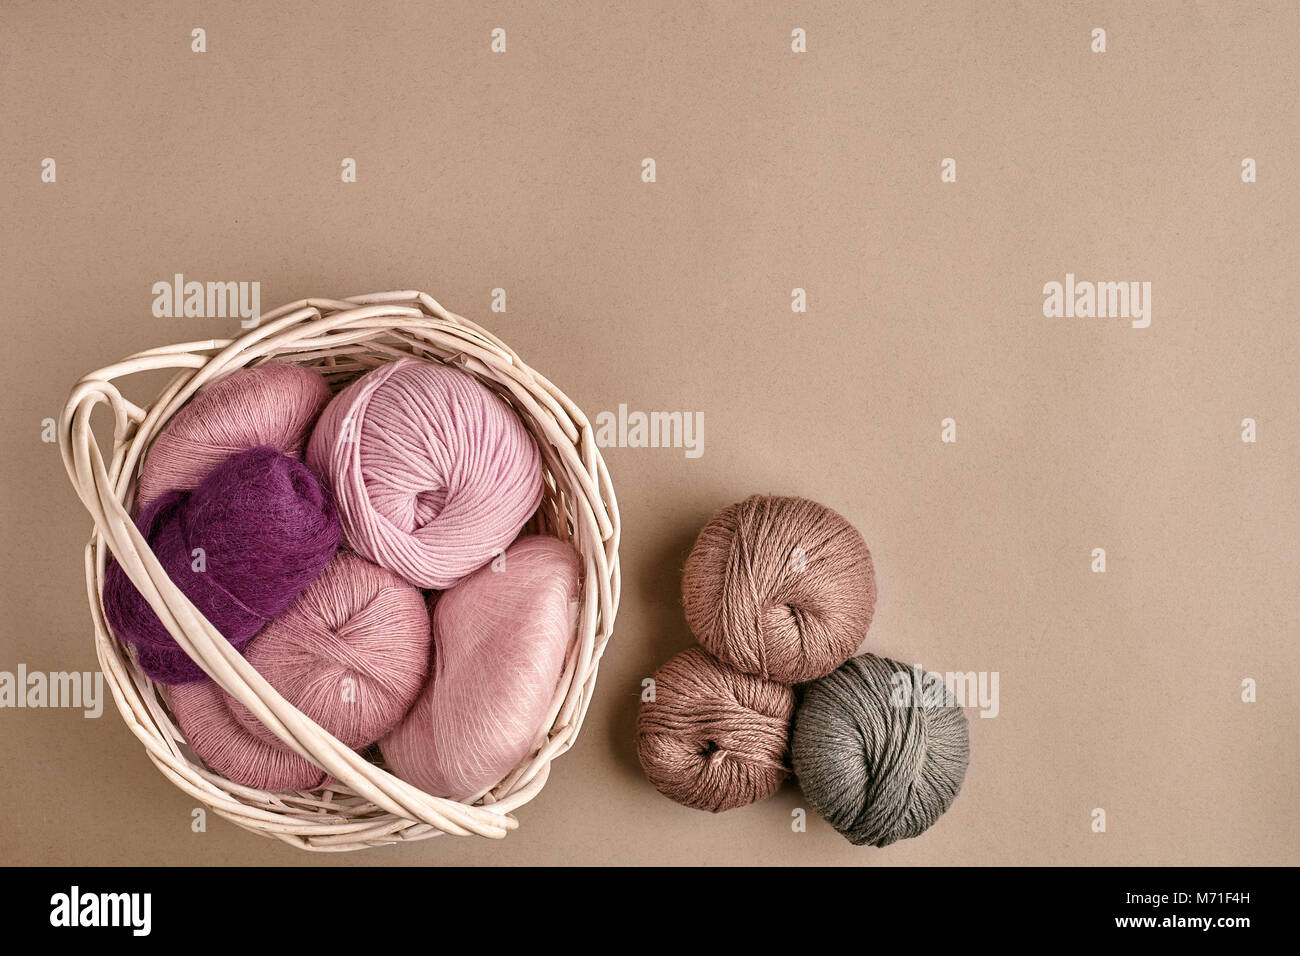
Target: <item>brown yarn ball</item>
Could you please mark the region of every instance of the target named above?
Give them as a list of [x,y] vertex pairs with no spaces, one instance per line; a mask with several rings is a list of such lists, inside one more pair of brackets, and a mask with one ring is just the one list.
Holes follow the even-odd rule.
[[637,753],[646,776],[660,792],[682,805],[717,813],[771,797],[790,772],[790,742],[795,705],[792,687],[735,670],[701,649],[692,646],[669,660],[654,675],[654,701],[643,701],[637,721]]
[[683,597],[686,619],[699,642],[721,660],[747,673],[789,683],[809,681],[830,673],[852,656],[865,638],[875,609],[876,587],[871,555],[860,533],[840,514],[816,502],[803,498],[754,495],[717,513],[701,531],[686,562],[683,579]]

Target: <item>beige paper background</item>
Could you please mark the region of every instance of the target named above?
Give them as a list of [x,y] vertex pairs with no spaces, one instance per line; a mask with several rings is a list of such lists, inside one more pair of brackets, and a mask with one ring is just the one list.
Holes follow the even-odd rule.
[[[233,321],[152,318],[150,285],[170,277],[261,282],[263,309],[306,296],[418,287],[493,329],[593,415],[606,408],[703,411],[706,451],[608,449],[624,521],[622,608],[583,735],[505,842],[440,839],[356,854],[309,856],[211,818],[206,834],[190,832],[192,801],[158,774],[111,704],[99,721],[66,710],[0,710],[0,859],[7,863],[326,864],[1277,864],[1297,861],[1297,582],[1300,578],[1297,414],[1300,8],[1290,3],[376,3],[79,5],[7,1],[0,9],[0,289],[4,336],[0,670],[94,668],[80,552],[91,528],[40,428],[78,376],[147,346],[234,334]],[[957,803],[929,834],[884,850],[852,847],[818,819],[792,834],[793,784],[768,802],[716,817],[672,805],[641,777],[631,744],[641,678],[691,640],[680,611],[679,569],[695,533],[715,509],[757,490],[806,495],[837,508],[861,528],[877,560],[881,596],[869,648],[940,671],[999,671],[1000,716],[971,719],[973,763]],[[1083,279],[1152,281],[1153,323],[1043,318],[1041,287],[1071,271]],[[508,314],[488,311],[492,288],[508,289]],[[358,183],[339,183],[341,158],[357,159]],[[808,54],[790,53],[792,27],[808,30]],[[489,31],[507,29],[508,53],[489,53]],[[940,184],[941,158],[957,159],[958,183]],[[792,288],[808,289],[808,314],[791,314]],[[1092,548],[1107,549],[1109,573],[1089,572]],[[1107,28],[1109,52],[1090,53],[1089,32]],[[1090,833],[1091,808],[1107,809],[1109,832]],[[1242,157],[1258,160],[1259,182],[1241,183]],[[946,416],[959,422],[956,446],[938,440]],[[1258,703],[1240,702],[1242,678],[1258,680]],[[1259,442],[1241,443],[1242,418],[1258,420]],[[58,183],[40,183],[44,156],[57,159]],[[208,53],[189,52],[195,26],[207,29]],[[657,159],[658,183],[639,181],[645,156]]]

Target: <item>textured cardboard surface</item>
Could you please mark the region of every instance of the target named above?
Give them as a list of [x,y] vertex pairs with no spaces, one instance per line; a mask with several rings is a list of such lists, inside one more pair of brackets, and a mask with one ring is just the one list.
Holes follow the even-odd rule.
[[[488,4],[86,5],[6,2],[0,10],[0,287],[6,348],[0,510],[0,671],[95,668],[80,555],[90,527],[42,430],[78,376],[145,347],[238,334],[233,319],[154,318],[151,287],[179,272],[196,281],[260,281],[263,310],[306,296],[418,287],[494,330],[585,409],[703,412],[705,450],[611,448],[605,451],[623,509],[623,604],[583,735],[504,843],[448,839],[332,857],[308,856],[210,817],[207,833],[191,833],[192,802],[156,771],[109,701],[97,721],[72,710],[0,710],[0,854],[6,862],[235,864],[260,863],[1250,864],[1295,862],[1300,829],[1296,670],[1300,460],[1296,393],[1300,9],[1289,3]],[[755,491],[802,494],[833,506],[860,527],[874,553],[882,594],[868,647],[940,671],[999,673],[999,715],[970,710],[973,758],[962,795],[930,833],[882,851],[852,847],[818,819],[792,833],[795,785],[762,804],[714,817],[670,804],[641,777],[631,742],[641,680],[689,640],[677,586],[693,535],[715,509]],[[1043,316],[1044,284],[1081,280],[1151,282],[1151,322]],[[1092,28],[1107,29],[1107,53],[1091,52]],[[492,28],[507,30],[507,52],[490,52]],[[1258,702],[1242,703],[1242,679],[1258,681]],[[356,159],[357,182],[339,181],[343,158]],[[489,310],[494,288],[507,290],[507,313]],[[791,52],[793,28],[807,30],[807,53]],[[942,419],[957,421],[957,443],[940,441]],[[1107,833],[1091,832],[1093,808],[1107,810]],[[791,312],[792,289],[806,289],[807,313]],[[191,52],[193,28],[206,29],[207,53]],[[1107,573],[1091,572],[1093,548],[1106,549]],[[1258,182],[1242,182],[1243,158],[1257,160]],[[942,159],[956,159],[957,182],[941,182]],[[41,182],[43,158],[56,159],[57,182]],[[657,182],[641,182],[643,158],[656,160]],[[1242,442],[1242,419],[1256,420],[1258,441]]]

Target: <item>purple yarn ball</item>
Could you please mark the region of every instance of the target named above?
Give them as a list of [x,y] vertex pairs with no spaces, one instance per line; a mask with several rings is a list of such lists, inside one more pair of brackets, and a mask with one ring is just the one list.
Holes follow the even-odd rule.
[[[284,612],[304,588],[320,574],[336,552],[341,537],[336,512],[326,492],[307,466],[267,445],[236,454],[215,469],[191,492],[171,492],[160,497],[143,510],[135,522],[170,579],[235,648],[241,651],[267,622]],[[172,685],[204,680],[207,676],[176,642],[115,560],[107,568],[103,596],[105,614],[118,637],[136,648],[139,666],[156,682]],[[203,551],[201,570],[196,570],[195,548]]]

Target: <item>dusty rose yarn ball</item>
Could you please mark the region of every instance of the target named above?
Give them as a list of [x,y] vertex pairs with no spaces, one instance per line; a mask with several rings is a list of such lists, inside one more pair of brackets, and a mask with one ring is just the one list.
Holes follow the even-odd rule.
[[141,465],[136,502],[142,509],[166,492],[191,490],[218,465],[238,453],[254,447],[269,446],[289,456],[301,458],[313,424],[330,399],[330,390],[322,375],[299,365],[268,364],[240,370],[203,389],[173,416],[151,445]]
[[[355,749],[376,741],[395,726],[418,696],[429,675],[432,637],[429,617],[423,593],[394,574],[342,549],[286,611],[262,629],[245,651],[245,657],[287,701],[346,745]],[[230,711],[245,728],[264,741],[280,745],[279,740],[239,701],[229,698]]]
[[871,555],[860,533],[837,512],[805,498],[755,495],[721,510],[702,529],[685,564],[682,588],[686,619],[698,641],[719,659],[747,673],[791,684],[827,675],[854,654],[867,635],[877,596]]
[[654,699],[642,703],[637,722],[637,753],[646,776],[660,792],[682,805],[718,813],[771,797],[790,773],[790,740],[796,701],[791,686],[738,671],[694,646],[669,659],[654,675]]
[[[410,584],[350,552],[342,550],[286,611],[261,630],[245,652],[246,658],[289,703],[349,747],[359,749],[379,739],[399,722],[419,694],[430,673],[431,628],[423,594]],[[235,783],[264,790],[313,789],[323,784],[326,775],[317,766],[290,750],[239,701],[209,681],[174,688],[169,700],[190,748],[210,767]]]

